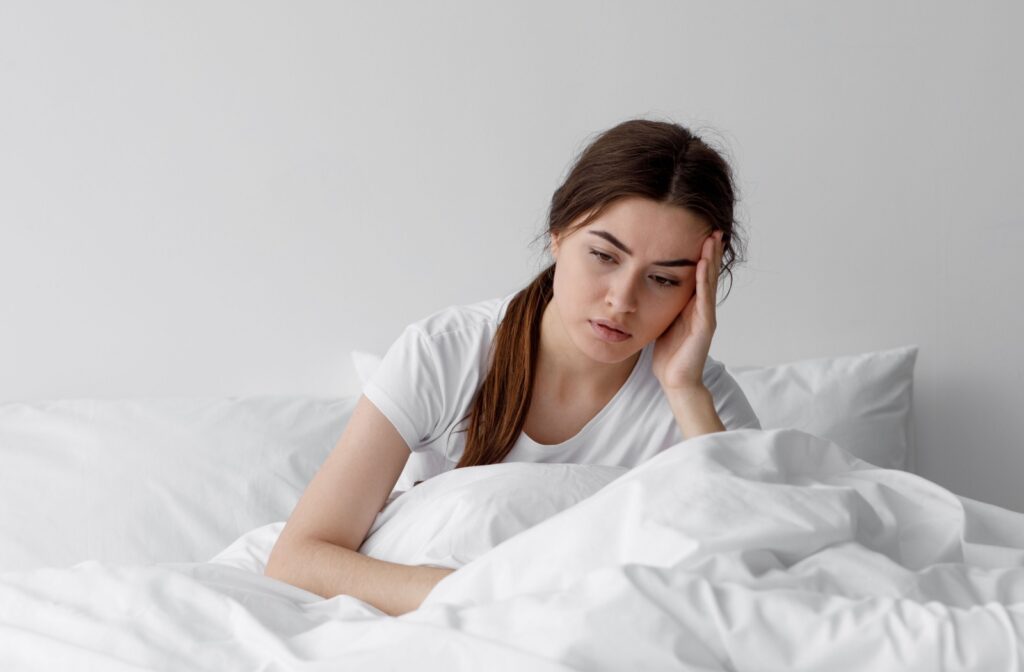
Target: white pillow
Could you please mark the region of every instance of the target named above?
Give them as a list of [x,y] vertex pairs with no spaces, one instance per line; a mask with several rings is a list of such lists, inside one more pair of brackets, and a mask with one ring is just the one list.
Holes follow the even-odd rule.
[[[881,467],[906,469],[913,442],[911,417],[913,373],[919,347],[912,345],[893,349],[853,355],[810,359],[764,367],[743,366],[726,368],[737,381],[760,420],[763,429],[796,428],[831,441],[862,459]],[[357,350],[352,356],[359,378],[365,383],[382,360],[379,356]],[[399,483],[408,487],[407,478]]]
[[511,462],[454,469],[435,476],[399,495],[379,513],[359,550],[370,557],[407,564],[425,564],[457,568],[478,557],[503,541],[581,501],[626,472],[626,467],[590,464],[535,463]]
[[0,571],[71,565],[89,559],[135,564],[204,561],[253,527],[287,519],[309,481],[338,440],[359,397],[323,398],[293,396],[257,396],[237,398],[194,398],[13,402],[0,404]]
[[[583,500],[628,471],[626,467],[586,464],[540,463],[511,462],[455,469],[442,473],[404,492],[394,491],[374,521],[359,551],[368,556],[397,563],[459,568],[506,540]],[[253,530],[210,560],[261,574],[284,523],[278,522]]]
[[918,346],[906,346],[889,350],[837,357],[810,359],[764,367],[727,367],[748,398],[764,429],[796,428],[831,441],[860,458],[881,467],[905,469],[913,445],[911,420],[913,375]]

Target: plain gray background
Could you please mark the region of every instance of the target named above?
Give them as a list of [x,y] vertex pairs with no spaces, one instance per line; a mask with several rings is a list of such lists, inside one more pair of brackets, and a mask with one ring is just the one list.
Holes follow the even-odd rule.
[[1019,197],[1024,149],[1020,2],[507,2],[67,2],[3,1],[0,13],[0,400],[289,393],[336,395],[358,390],[348,356],[353,348],[383,353],[405,324],[440,308],[512,293],[546,262],[543,245],[530,243],[544,228],[548,203],[575,156],[595,134],[629,117],[669,119],[691,126],[726,154],[735,167],[750,252],[721,311],[712,355],[730,365],[760,365],[918,344],[915,402],[918,473],[961,494],[1024,511],[1022,431],[1023,320],[1019,297],[1024,231]]

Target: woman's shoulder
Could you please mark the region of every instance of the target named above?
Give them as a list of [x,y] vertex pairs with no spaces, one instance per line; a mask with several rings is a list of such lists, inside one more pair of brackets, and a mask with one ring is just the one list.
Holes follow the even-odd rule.
[[495,331],[513,294],[502,297],[497,297],[467,304],[451,305],[433,312],[408,326],[433,339],[450,334],[466,333],[471,334],[485,333],[490,335]]

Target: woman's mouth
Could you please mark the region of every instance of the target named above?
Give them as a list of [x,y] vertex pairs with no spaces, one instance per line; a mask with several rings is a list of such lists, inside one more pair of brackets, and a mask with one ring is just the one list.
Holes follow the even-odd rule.
[[603,340],[610,342],[621,342],[631,337],[631,335],[622,331],[606,326],[602,323],[591,320],[589,322],[595,334]]

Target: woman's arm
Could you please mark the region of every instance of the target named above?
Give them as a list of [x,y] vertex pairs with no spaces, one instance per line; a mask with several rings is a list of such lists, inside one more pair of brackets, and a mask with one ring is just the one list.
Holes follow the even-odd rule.
[[280,543],[274,547],[272,558],[265,571],[267,575],[328,598],[340,594],[351,595],[380,609],[391,616],[397,616],[415,610],[439,581],[455,570],[428,566],[413,566],[379,560],[331,543],[313,539],[303,539],[281,547]]
[[703,383],[704,374],[712,337],[717,325],[715,298],[722,253],[722,231],[715,231],[704,240],[700,259],[696,269],[696,290],[672,325],[656,340],[651,369],[659,381],[672,409],[676,421],[685,439],[726,429],[716,411],[713,395]]
[[436,583],[455,570],[425,566],[411,566],[379,560],[357,553],[370,527],[397,481],[410,454],[409,448],[393,425],[365,396],[361,396],[339,441],[307,487],[271,552],[265,571],[267,575],[328,598],[340,594],[352,595],[394,616],[416,609]]

